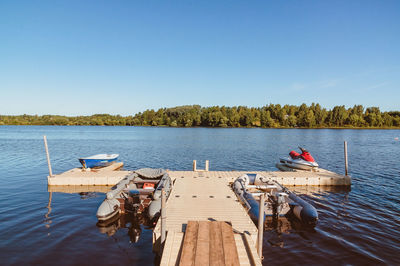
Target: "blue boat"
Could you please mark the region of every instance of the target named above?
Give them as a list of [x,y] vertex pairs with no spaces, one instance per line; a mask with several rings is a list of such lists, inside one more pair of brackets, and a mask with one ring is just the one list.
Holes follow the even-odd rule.
[[119,154],[98,154],[89,157],[81,158],[80,157],[79,162],[82,164],[83,168],[89,168],[100,167],[109,165],[117,160]]

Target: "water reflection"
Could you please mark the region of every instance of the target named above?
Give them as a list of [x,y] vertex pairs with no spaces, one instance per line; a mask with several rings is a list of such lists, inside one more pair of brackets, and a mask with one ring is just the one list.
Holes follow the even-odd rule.
[[145,226],[150,227],[151,225],[150,221],[143,215],[135,213],[128,213],[126,214],[118,215],[110,220],[103,222],[97,222],[97,226],[100,233],[105,234],[111,237],[111,236],[115,235],[118,230],[124,228],[128,228],[128,234],[131,243],[136,243],[139,241],[142,230],[141,225]]
[[[310,241],[310,236],[317,232],[318,224],[316,228],[310,227],[300,222],[295,216],[291,210],[284,215],[279,217],[267,216],[266,218],[264,231],[264,243],[271,247],[285,248],[285,244],[291,245],[293,236],[289,237],[288,235],[298,236],[307,241]],[[345,215],[346,211],[346,203],[348,199],[348,195],[351,190],[351,187],[331,186],[326,186],[322,187],[316,186],[287,186],[288,189],[294,192],[302,198],[307,198],[311,204],[315,206],[320,215],[325,211],[323,207],[326,201],[333,195],[337,198],[340,196],[341,200],[336,199],[337,202],[341,202],[338,207],[337,213],[338,217]]]
[[319,198],[323,197],[328,194],[333,193],[342,193],[346,194],[351,191],[351,186],[286,186],[288,189],[295,193],[299,195],[303,194],[306,195]]
[[[50,215],[52,210],[51,206],[52,198],[52,192],[49,192],[49,195],[48,204],[46,208],[48,209],[46,214],[45,215],[45,226],[46,228],[50,228],[50,226],[52,222],[51,218],[50,220]],[[49,235],[50,235],[49,231],[48,234]]]

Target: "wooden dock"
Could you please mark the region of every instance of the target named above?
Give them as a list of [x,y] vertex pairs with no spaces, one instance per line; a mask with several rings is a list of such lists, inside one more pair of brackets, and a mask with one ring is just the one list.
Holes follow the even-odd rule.
[[179,265],[239,265],[239,259],[232,226],[226,222],[210,221],[189,221],[186,230],[180,258]]

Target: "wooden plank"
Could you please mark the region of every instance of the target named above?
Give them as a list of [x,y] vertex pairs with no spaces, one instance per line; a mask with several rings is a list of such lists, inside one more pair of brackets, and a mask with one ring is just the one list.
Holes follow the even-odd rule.
[[254,249],[255,245],[250,236],[248,236],[245,232],[242,236],[250,261],[252,265],[261,265],[261,259],[263,259],[259,257],[255,248]]
[[224,254],[222,236],[220,223],[216,221],[211,221],[210,224],[209,236],[210,240],[210,247],[209,255],[210,264],[208,265],[224,265]]
[[209,265],[210,240],[210,222],[208,221],[199,221],[199,224],[196,251],[195,260],[194,266],[198,266]]
[[172,248],[174,240],[174,236],[175,232],[171,231],[172,232],[168,232],[167,238],[164,246],[163,253],[164,254],[169,254],[165,256],[162,256],[160,264],[160,266],[168,266],[170,261],[170,255],[172,251]]
[[196,249],[198,230],[199,225],[197,221],[188,221],[185,234],[182,250],[182,252],[179,265],[194,265],[194,262]]
[[230,265],[228,266],[235,265],[239,265],[239,259],[236,244],[234,237],[233,231],[231,226],[225,222],[220,222],[221,229],[223,242],[224,255],[225,265]]

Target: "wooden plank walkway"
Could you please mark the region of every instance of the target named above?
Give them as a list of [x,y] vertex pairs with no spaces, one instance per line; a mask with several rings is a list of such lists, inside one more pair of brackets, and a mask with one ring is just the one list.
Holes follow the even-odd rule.
[[234,234],[231,226],[227,222],[209,221],[189,221],[185,233],[179,265],[239,265],[239,259]]
[[[169,173],[174,182],[174,186],[166,205],[167,219],[166,217],[167,237],[161,261],[161,265],[175,265],[179,262],[182,255],[182,246],[183,234],[187,229],[189,221],[225,221],[231,223],[233,231],[240,265],[261,265],[261,261],[259,257],[256,253],[255,245],[257,236],[257,229],[244,208],[238,200],[229,185],[229,179],[221,175],[221,172],[170,171]],[[153,233],[153,241],[156,251],[159,244],[161,223],[159,219]]]

